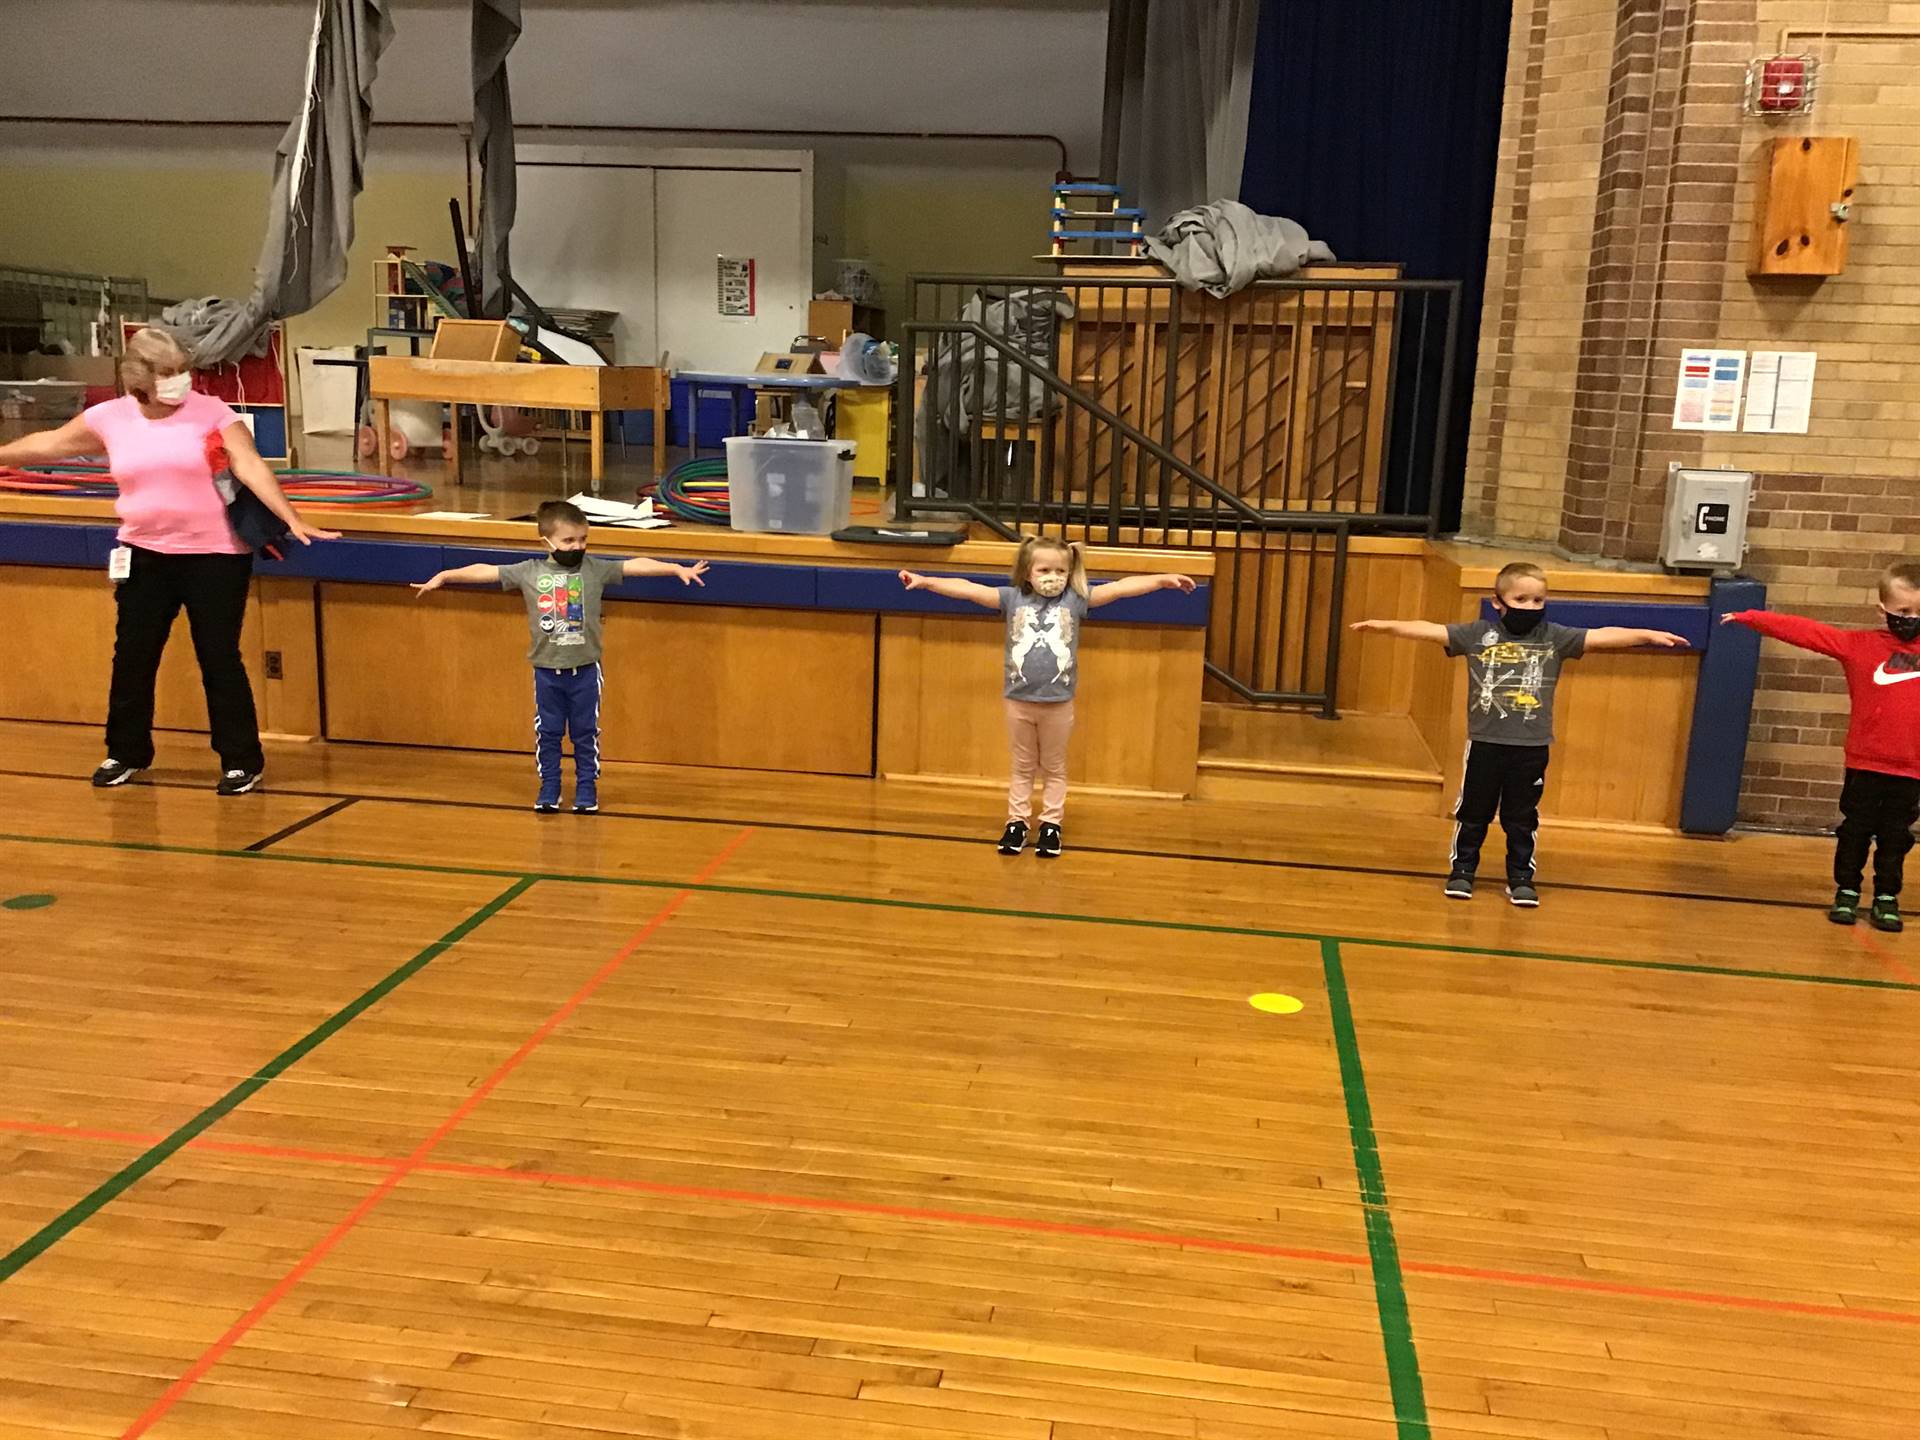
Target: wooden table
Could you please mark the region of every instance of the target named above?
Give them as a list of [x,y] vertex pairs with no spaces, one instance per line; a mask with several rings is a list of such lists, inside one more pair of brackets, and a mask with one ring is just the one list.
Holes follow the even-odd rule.
[[592,491],[600,493],[604,471],[605,414],[646,408],[653,412],[653,472],[656,479],[665,473],[666,417],[670,392],[668,372],[653,366],[580,366],[444,360],[372,355],[368,362],[369,393],[375,403],[382,474],[390,474],[391,400],[439,401],[453,407],[455,441],[450,468],[453,482],[462,483],[458,438],[458,410],[461,405],[494,405],[517,408],[583,411],[590,415],[590,471]]

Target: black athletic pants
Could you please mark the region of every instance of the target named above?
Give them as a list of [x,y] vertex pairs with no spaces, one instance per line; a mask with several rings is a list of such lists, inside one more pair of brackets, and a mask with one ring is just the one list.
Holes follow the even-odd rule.
[[1911,827],[1920,815],[1920,779],[1850,768],[1846,770],[1840,805],[1843,817],[1837,831],[1834,876],[1837,888],[1860,891],[1870,846],[1874,856],[1874,894],[1896,896],[1901,892],[1905,858],[1914,843]]
[[130,576],[116,585],[117,620],[106,730],[107,756],[131,767],[148,767],[153,761],[152,727],[157,674],[168,638],[179,611],[185,608],[207,700],[212,745],[224,770],[260,771],[264,764],[253,697],[240,652],[240,638],[252,572],[251,555],[169,554],[133,547]]
[[1469,745],[1466,769],[1455,817],[1457,823],[1451,863],[1453,873],[1475,874],[1490,824],[1497,813],[1506,837],[1508,880],[1530,882],[1534,874],[1535,840],[1539,817],[1539,805],[1551,747],[1544,745],[1515,745],[1476,741]]

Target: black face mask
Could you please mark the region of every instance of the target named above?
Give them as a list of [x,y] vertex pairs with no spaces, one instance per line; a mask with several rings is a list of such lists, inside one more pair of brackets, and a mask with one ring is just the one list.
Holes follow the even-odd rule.
[[1885,616],[1887,629],[1899,642],[1908,643],[1920,638],[1920,616],[1889,614]]
[[581,567],[586,556],[585,548],[568,550],[556,549],[551,552],[551,558],[556,565],[566,570],[576,570]]
[[1516,637],[1524,637],[1533,631],[1545,618],[1544,609],[1523,609],[1510,607],[1501,612],[1501,623],[1508,633]]

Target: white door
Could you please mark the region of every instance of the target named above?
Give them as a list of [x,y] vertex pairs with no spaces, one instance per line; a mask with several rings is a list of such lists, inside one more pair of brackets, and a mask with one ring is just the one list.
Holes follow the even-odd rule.
[[609,310],[619,313],[614,328],[616,364],[653,364],[659,354],[654,235],[656,198],[655,171],[645,166],[522,163],[517,167],[518,203],[512,239],[512,260],[516,280],[541,307]]
[[[657,298],[660,347],[670,352],[674,368],[727,372],[750,372],[763,351],[787,352],[794,337],[805,331],[812,276],[810,200],[800,170],[661,168],[655,172]],[[754,260],[754,315],[739,317],[720,314],[718,261],[722,257]]]

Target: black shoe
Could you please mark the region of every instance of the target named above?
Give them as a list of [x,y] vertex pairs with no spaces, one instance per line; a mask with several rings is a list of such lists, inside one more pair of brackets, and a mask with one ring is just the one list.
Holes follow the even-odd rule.
[[1008,822],[998,843],[999,853],[1010,856],[1019,854],[1025,846],[1028,836],[1028,827],[1025,821],[1014,820]]
[[91,784],[98,788],[107,788],[119,786],[132,780],[144,767],[127,765],[110,758],[96,768],[91,777]]
[[1057,825],[1043,822],[1039,828],[1035,851],[1037,858],[1056,858],[1061,854],[1062,846],[1061,828]]
[[560,808],[558,800],[550,801],[542,799],[537,801],[534,807],[537,814],[546,815],[557,814]]
[[1897,897],[1886,895],[1875,895],[1869,915],[1870,922],[1875,929],[1887,932],[1900,932],[1905,927],[1898,908]]
[[235,796],[247,793],[255,789],[262,781],[262,772],[237,769],[228,769],[216,784],[216,793],[222,796]]
[[1510,880],[1506,888],[1507,897],[1514,906],[1524,908],[1536,908],[1541,903],[1537,891],[1530,881],[1522,880]]
[[1471,874],[1462,872],[1454,872],[1447,877],[1443,892],[1447,898],[1462,900],[1471,899],[1474,892],[1475,877]]
[[1860,892],[1856,890],[1838,889],[1826,917],[1833,923],[1845,926],[1853,926],[1856,922],[1859,908]]

